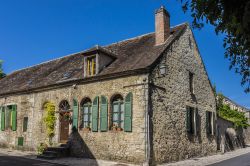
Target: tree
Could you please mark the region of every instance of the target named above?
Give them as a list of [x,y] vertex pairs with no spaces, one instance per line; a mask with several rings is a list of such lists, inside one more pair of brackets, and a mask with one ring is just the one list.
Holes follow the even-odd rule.
[[204,22],[209,23],[215,27],[215,31],[217,35],[220,33],[225,34],[223,46],[225,50],[224,56],[229,59],[230,63],[229,70],[234,69],[236,73],[242,75],[241,84],[245,89],[246,93],[250,92],[250,29],[250,0],[181,0],[183,11],[185,12],[190,8],[192,19],[193,17],[192,26],[193,28],[200,29],[204,26]]
[[2,65],[2,61],[0,59],[0,79],[6,76],[7,75],[3,72]]

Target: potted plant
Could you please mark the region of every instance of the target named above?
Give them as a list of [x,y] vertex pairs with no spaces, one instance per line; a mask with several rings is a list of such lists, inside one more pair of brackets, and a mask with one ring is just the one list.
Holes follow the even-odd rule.
[[91,130],[90,126],[85,126],[87,127],[83,128],[83,131],[90,131]]
[[113,131],[117,131],[118,126],[115,124],[113,124],[112,129]]
[[65,120],[69,121],[70,125],[71,124],[73,120],[72,119],[71,113],[70,112],[66,112],[63,117],[64,117]]

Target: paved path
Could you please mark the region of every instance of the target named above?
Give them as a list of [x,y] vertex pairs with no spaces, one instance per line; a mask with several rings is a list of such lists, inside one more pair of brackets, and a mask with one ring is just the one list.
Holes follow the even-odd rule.
[[0,166],[66,166],[64,165],[56,164],[54,163],[50,163],[43,161],[36,160],[32,159],[22,158],[24,157],[9,156],[5,156],[5,155],[0,153]]
[[217,163],[210,165],[211,166],[250,166],[250,153],[247,153],[247,154],[232,158],[232,159],[227,160]]
[[[236,165],[217,165],[220,166],[250,166],[250,147],[246,147],[248,148],[239,149],[231,152],[228,152],[224,154],[215,154],[215,155],[198,158],[195,158],[177,162],[175,163],[162,164],[161,166],[209,166],[207,165],[218,166],[215,164],[225,163],[223,162],[227,163],[233,161],[232,159],[236,157],[236,158],[234,161],[234,164]],[[246,162],[247,158],[246,156],[249,156],[248,165],[242,165],[241,162],[242,161],[243,163]],[[239,158],[237,158],[238,157],[239,155]],[[235,164],[236,163],[238,164]],[[212,165],[213,164],[215,165]]]

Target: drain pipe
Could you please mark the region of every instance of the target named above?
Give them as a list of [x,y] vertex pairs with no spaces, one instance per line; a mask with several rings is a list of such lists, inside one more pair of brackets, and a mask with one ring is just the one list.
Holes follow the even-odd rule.
[[149,91],[148,76],[147,77],[143,79],[144,98],[145,106],[144,104],[145,114],[145,161],[143,165],[145,166],[149,166],[150,154],[150,144],[149,127],[149,118],[148,105],[149,93],[148,95]]

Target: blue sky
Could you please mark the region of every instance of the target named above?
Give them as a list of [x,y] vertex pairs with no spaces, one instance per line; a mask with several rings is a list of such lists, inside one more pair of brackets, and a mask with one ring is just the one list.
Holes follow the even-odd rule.
[[[125,39],[154,31],[154,11],[162,5],[166,7],[171,16],[171,25],[173,26],[185,22],[191,22],[191,18],[189,14],[184,14],[181,8],[180,2],[177,0],[105,0],[24,0],[0,0],[0,58],[4,61],[3,68],[6,73],[10,73],[16,70],[34,65],[53,59],[84,50],[95,45],[105,45]],[[217,90],[243,106],[250,108],[250,94],[245,94],[243,89],[240,84],[240,76],[229,70],[229,63],[227,59],[224,59],[224,50],[222,46],[223,35],[216,36],[213,27],[207,25],[201,30],[193,30],[211,82],[217,86]]]

